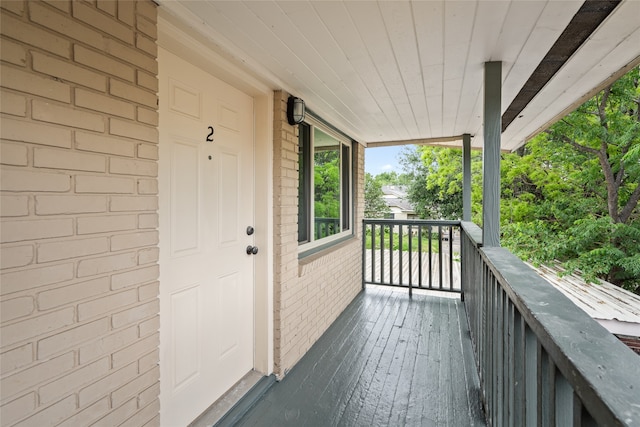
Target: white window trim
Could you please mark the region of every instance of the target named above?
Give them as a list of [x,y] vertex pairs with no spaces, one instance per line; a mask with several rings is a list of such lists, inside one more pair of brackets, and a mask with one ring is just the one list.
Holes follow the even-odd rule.
[[[341,145],[346,145],[349,149],[349,159],[347,159],[349,167],[349,186],[348,201],[350,214],[349,217],[349,229],[333,235],[316,240],[314,240],[315,209],[313,207],[310,209],[309,220],[311,225],[310,234],[310,241],[298,245],[298,254],[319,248],[341,240],[354,234],[353,191],[353,147],[354,143],[350,138],[343,134],[336,131],[320,121],[309,115],[308,114],[304,121],[312,127],[310,134],[311,141],[310,148],[312,154],[314,149],[314,137],[313,126],[318,128],[323,132],[339,141]],[[310,175],[311,179],[310,186],[310,197],[312,202],[315,201],[315,187],[313,169]],[[341,192],[340,202],[340,220],[342,224],[342,216],[344,205],[344,199]],[[343,178],[342,171],[340,171],[340,188],[342,192],[343,186]],[[342,154],[342,148],[340,151],[341,167],[343,163]]]

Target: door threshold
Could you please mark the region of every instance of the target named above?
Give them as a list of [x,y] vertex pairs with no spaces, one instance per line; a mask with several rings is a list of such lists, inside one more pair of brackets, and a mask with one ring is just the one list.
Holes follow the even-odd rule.
[[229,425],[233,425],[264,393],[275,381],[275,377],[271,376],[267,377],[253,370],[248,373],[195,420],[187,427],[205,427]]

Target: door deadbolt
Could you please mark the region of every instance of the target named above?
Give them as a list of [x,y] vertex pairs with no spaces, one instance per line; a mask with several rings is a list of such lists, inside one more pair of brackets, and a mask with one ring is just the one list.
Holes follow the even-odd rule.
[[246,234],[249,235],[255,234],[254,233],[254,228],[252,226],[248,226],[246,230]]

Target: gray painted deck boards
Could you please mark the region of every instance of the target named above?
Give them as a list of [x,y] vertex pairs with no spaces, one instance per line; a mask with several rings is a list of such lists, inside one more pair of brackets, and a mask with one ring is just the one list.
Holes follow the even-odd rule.
[[414,294],[413,299],[409,299],[406,291],[370,286],[346,308],[344,312],[285,378],[273,386],[237,425],[245,426],[486,426],[481,408],[478,377],[473,356],[465,312],[459,299]]

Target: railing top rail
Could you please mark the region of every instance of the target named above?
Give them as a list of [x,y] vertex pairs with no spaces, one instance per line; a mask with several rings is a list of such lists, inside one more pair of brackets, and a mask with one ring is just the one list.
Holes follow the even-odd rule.
[[462,222],[458,220],[426,220],[408,219],[406,220],[390,219],[366,218],[362,220],[364,224],[377,224],[400,225],[422,225],[445,226],[459,226]]
[[476,247],[482,246],[483,238],[483,230],[478,226],[474,222],[462,221],[461,224],[462,229],[463,229],[468,237],[469,237]]
[[597,422],[602,425],[610,425],[614,419],[616,425],[640,425],[640,359],[613,335],[576,306],[564,295],[548,283],[508,250],[503,248],[484,248],[480,250],[484,260],[500,283],[542,345],[551,356],[559,370],[568,381]]

